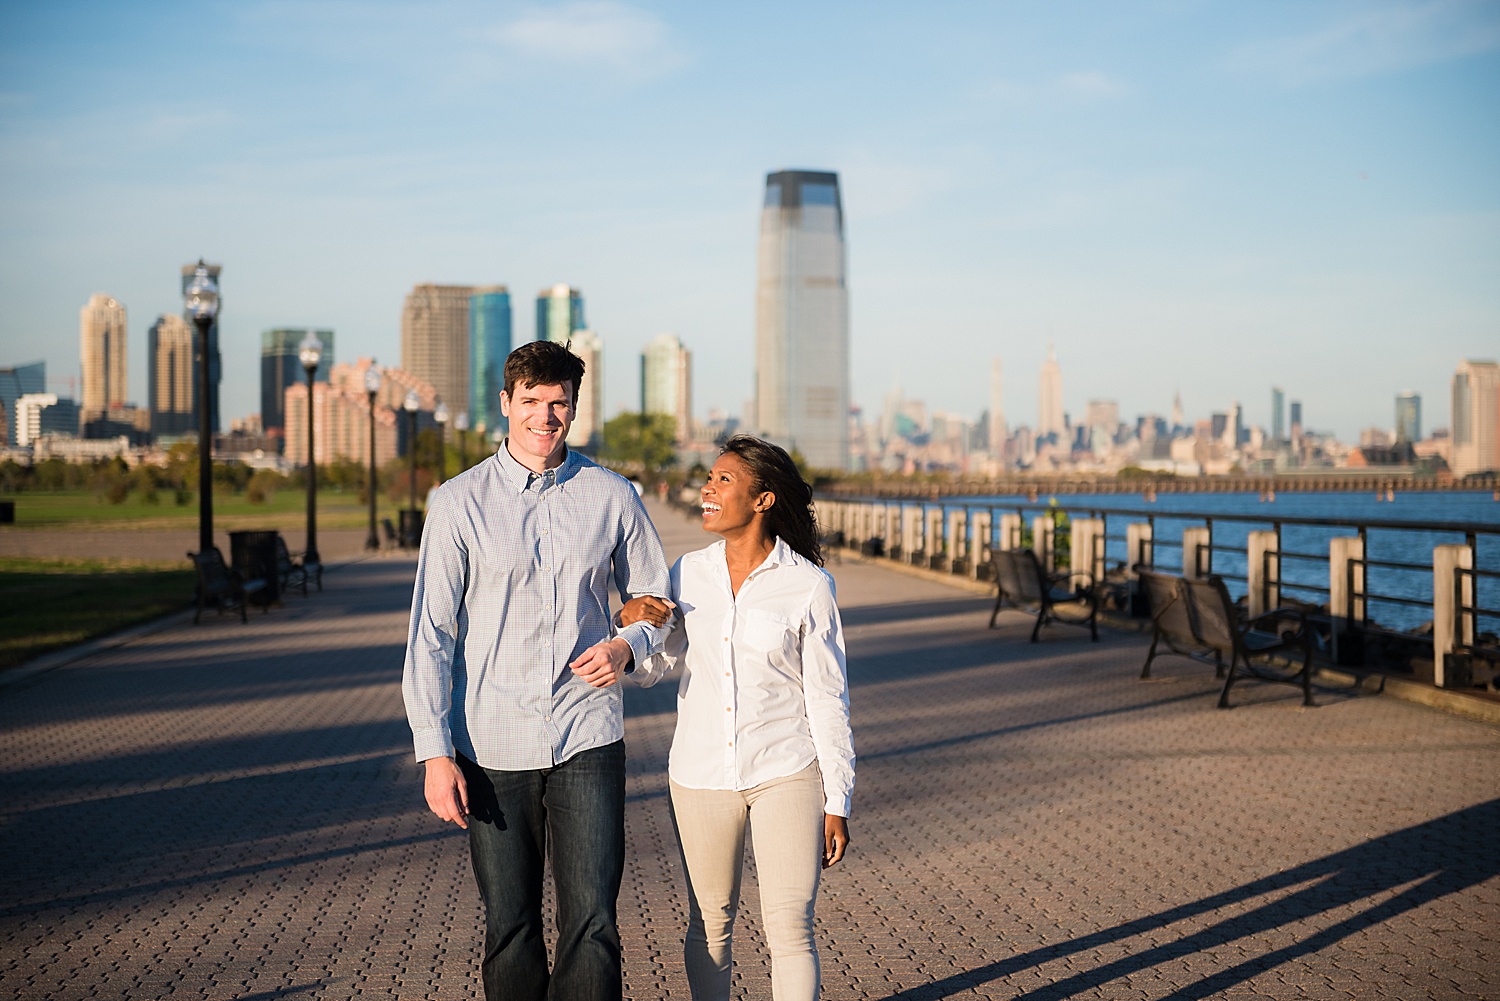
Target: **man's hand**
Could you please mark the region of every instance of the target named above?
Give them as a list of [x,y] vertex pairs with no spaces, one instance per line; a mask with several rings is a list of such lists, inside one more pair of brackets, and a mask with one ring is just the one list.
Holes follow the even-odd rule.
[[468,804],[466,782],[455,760],[448,757],[439,757],[425,760],[426,768],[424,788],[427,803],[432,812],[443,821],[456,823],[459,827],[467,829]]
[[648,594],[631,599],[623,607],[619,615],[621,628],[643,620],[659,628],[669,619],[675,606],[672,602]]
[[826,869],[836,864],[843,859],[850,842],[847,818],[832,814],[825,814],[825,843],[822,861],[822,867]]
[[626,640],[616,637],[596,644],[584,651],[579,657],[569,664],[571,670],[590,685],[597,688],[606,688],[617,683],[633,660],[633,652]]

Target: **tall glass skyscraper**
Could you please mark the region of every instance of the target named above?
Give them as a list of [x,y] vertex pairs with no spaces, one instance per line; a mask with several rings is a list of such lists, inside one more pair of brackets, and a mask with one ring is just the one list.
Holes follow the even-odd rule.
[[503,388],[503,370],[505,361],[512,348],[512,311],[508,288],[503,285],[477,287],[470,298],[469,318],[470,374],[470,398],[467,405],[471,426],[482,431],[505,430],[505,422],[500,410],[499,394]]
[[571,339],[573,332],[586,328],[583,299],[579,290],[563,284],[538,292],[536,303],[536,326],[535,339],[565,343]]
[[1421,397],[1418,393],[1407,391],[1396,395],[1395,407],[1396,438],[1398,442],[1417,442],[1421,440]]
[[[305,373],[300,360],[300,344],[309,332],[307,328],[280,328],[263,331],[261,358],[261,421],[266,435],[283,436],[286,424],[285,392],[288,387],[305,382]],[[313,330],[322,344],[321,360],[314,374],[316,382],[327,383],[335,358],[334,331],[326,329]]]
[[811,466],[844,470],[849,465],[849,342],[845,252],[840,188],[837,173],[787,169],[767,175],[760,229],[756,315],[756,421],[767,438],[801,453]]
[[9,447],[16,446],[16,426],[17,402],[22,396],[45,393],[46,384],[45,362],[37,362],[25,365],[0,368],[0,416],[4,419],[5,430],[0,439]]

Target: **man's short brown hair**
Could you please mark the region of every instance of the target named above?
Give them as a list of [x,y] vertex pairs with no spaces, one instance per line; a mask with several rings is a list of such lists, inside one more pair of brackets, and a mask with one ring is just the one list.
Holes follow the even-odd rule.
[[576,407],[581,382],[585,369],[585,362],[570,350],[569,345],[548,341],[534,341],[522,345],[509,353],[504,366],[504,391],[508,397],[513,397],[516,385],[531,386],[571,384],[572,402]]

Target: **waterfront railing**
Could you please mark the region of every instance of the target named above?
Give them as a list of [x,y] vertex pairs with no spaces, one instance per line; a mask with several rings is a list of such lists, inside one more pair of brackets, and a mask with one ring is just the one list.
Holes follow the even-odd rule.
[[1094,505],[1015,503],[957,497],[920,499],[840,496],[817,499],[822,529],[852,549],[934,570],[987,580],[992,550],[1031,548],[1048,569],[1081,569],[1107,584],[1122,612],[1142,616],[1149,613],[1134,587],[1137,569],[1154,569],[1195,577],[1219,576],[1252,615],[1285,604],[1300,604],[1320,623],[1321,657],[1329,663],[1429,677],[1438,686],[1463,688],[1492,681],[1500,654],[1500,523],[1308,517],[1185,511],[1158,512]]

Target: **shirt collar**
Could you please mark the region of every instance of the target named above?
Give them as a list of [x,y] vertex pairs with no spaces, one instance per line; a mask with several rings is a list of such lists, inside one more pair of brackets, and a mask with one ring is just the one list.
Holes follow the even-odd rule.
[[[519,462],[508,450],[508,437],[503,440],[495,456],[500,468],[517,493],[522,493],[527,490],[535,478],[545,475],[536,473]],[[576,469],[580,460],[580,456],[564,444],[565,454],[563,463],[548,472],[552,473],[557,483],[563,483]]]
[[[794,562],[797,554],[777,535],[772,549],[760,565],[747,576],[752,577],[774,567]],[[718,550],[720,562],[725,564],[727,570],[727,543],[721,539],[715,545]]]

